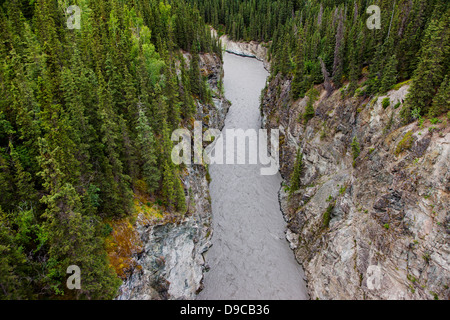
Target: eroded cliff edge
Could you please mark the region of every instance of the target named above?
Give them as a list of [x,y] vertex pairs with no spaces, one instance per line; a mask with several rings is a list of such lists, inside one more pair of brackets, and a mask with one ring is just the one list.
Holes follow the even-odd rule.
[[[382,96],[367,99],[363,97],[344,98],[340,89],[328,96],[322,85],[316,86],[319,96],[315,104],[315,117],[306,124],[302,119],[309,97],[293,102],[290,97],[291,82],[275,76],[267,87],[262,98],[263,127],[281,129],[280,156],[281,172],[287,186],[280,191],[280,202],[289,227],[287,235],[297,259],[305,268],[311,299],[449,299],[450,259],[450,129],[447,116],[441,117],[437,123],[412,123],[403,127],[399,114],[409,86],[405,85]],[[288,188],[299,148],[304,157],[300,178],[300,190],[289,196]],[[360,148],[360,155],[354,160],[351,145],[355,136]],[[384,110],[382,102],[388,96],[391,104]]]
[[[268,58],[268,54],[270,45],[269,43],[262,43],[254,41],[247,42],[241,41],[235,41],[230,39],[228,35],[222,35],[219,39],[221,43],[223,50],[230,53],[245,57],[255,58],[263,63],[266,70],[269,71],[271,66]],[[211,32],[213,36],[217,37],[218,35],[217,31],[211,27]]]

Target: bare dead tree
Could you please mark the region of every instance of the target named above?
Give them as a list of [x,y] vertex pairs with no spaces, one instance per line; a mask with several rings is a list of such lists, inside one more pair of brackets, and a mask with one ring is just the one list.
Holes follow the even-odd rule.
[[355,0],[354,7],[354,18],[353,23],[355,23],[357,21],[358,17],[358,12],[359,14],[358,10],[358,6]]
[[397,0],[394,0],[393,9],[390,22],[388,34],[386,40],[386,42],[389,38],[391,30],[393,20],[395,11],[396,1]]
[[343,11],[341,8],[340,12],[337,31],[336,36],[336,41],[334,54],[333,75],[334,81],[338,83],[340,82],[340,76],[342,75],[343,59],[342,55],[343,51],[343,47],[344,43],[343,44],[344,36],[344,22]]
[[327,92],[326,98],[327,97],[329,97],[334,89],[330,79],[330,77],[323,60],[320,56],[319,59],[321,65],[321,69],[324,80],[324,87]]
[[338,15],[338,11],[339,9],[337,6],[333,14],[332,27],[334,29]]
[[401,37],[402,37],[407,24],[408,19],[413,5],[412,0],[410,0],[410,1],[406,3],[401,11],[402,12],[404,13],[403,16],[401,24],[398,32],[398,36]]
[[320,27],[322,23],[323,11],[323,6],[321,3],[320,8],[318,16],[318,22],[317,22]]

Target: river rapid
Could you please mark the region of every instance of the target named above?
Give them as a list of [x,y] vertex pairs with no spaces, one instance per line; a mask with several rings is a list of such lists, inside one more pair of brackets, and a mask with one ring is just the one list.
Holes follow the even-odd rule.
[[[286,223],[283,218],[278,201],[278,193],[282,179],[279,173],[271,176],[262,176],[260,170],[263,165],[226,165],[212,164],[209,168],[211,178],[210,191],[212,206],[214,232],[212,241],[213,245],[205,255],[206,263],[211,267],[204,277],[204,289],[198,296],[198,300],[274,300],[278,299],[295,300],[308,299],[307,291],[301,267],[296,261],[285,237]],[[233,103],[226,118],[224,130],[231,129],[259,129],[261,124],[259,105],[261,91],[265,85],[268,74],[261,62],[255,59],[224,53],[224,82],[225,96]]]

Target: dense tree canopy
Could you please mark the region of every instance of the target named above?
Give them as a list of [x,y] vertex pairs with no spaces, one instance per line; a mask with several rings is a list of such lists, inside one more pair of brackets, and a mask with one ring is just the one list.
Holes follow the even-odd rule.
[[[433,97],[437,93],[450,69],[449,34],[450,5],[448,1],[440,0],[305,0],[189,0],[200,10],[206,21],[213,25],[221,33],[227,33],[232,39],[248,41],[253,40],[270,42],[270,57],[272,61],[272,75],[280,74],[293,79],[292,88],[293,99],[303,97],[311,84],[330,83],[324,79],[330,76],[335,90],[347,84],[347,95],[352,96],[359,85],[359,79],[368,78],[359,94],[371,95],[386,92],[397,83],[413,79],[412,86],[406,109],[420,109],[421,114],[435,114],[449,109],[441,107],[438,112],[432,104]],[[373,14],[366,11],[370,5],[380,6],[381,29],[369,29],[366,22]],[[411,120],[406,116],[405,121]]]
[[[64,296],[79,298],[111,298],[115,296],[119,281],[106,257],[102,235],[103,221],[127,216],[133,211],[132,198],[137,186],[161,200],[169,210],[184,212],[186,205],[179,169],[170,162],[171,131],[183,122],[188,123],[193,115],[195,97],[209,103],[210,97],[198,65],[200,52],[214,52],[221,55],[221,48],[198,12],[181,0],[161,1],[79,0],[69,3],[81,7],[80,29],[69,29],[67,23],[71,15],[66,13],[65,1],[49,0],[5,0],[0,5],[0,225],[1,252],[0,298],[36,298]],[[82,291],[68,292],[65,285],[66,268],[73,263],[81,268],[83,282]],[[181,51],[192,51],[194,59],[188,68]],[[179,78],[176,68],[180,65],[182,70]]]

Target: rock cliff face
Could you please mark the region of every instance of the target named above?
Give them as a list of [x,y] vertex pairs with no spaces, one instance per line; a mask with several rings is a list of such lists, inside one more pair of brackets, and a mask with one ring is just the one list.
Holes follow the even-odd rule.
[[[230,39],[226,34],[220,37],[221,44],[224,50],[230,53],[246,57],[256,58],[258,60],[263,62],[266,70],[270,71],[270,63],[267,58],[270,45],[266,43],[261,43],[254,41],[247,42],[239,41],[234,41]],[[212,29],[211,31],[214,36],[218,36],[216,30]]]
[[204,265],[203,253],[210,248],[211,220],[211,208],[207,196],[209,194],[207,182],[205,178],[206,173],[203,167],[198,166],[189,168],[185,184],[190,193],[189,204],[189,213],[182,217],[175,217],[174,220],[156,224],[147,224],[138,219],[136,228],[143,245],[143,250],[137,254],[137,266],[121,287],[118,299],[127,300],[193,299],[202,284]]
[[[402,127],[399,113],[409,87],[406,85],[387,94],[391,103],[385,110],[381,102],[386,96],[367,99],[361,97],[343,98],[341,91],[335,91],[328,97],[322,86],[317,86],[320,96],[315,103],[315,117],[306,124],[302,120],[308,98],[293,102],[290,98],[290,81],[275,77],[268,86],[262,101],[263,128],[281,128],[280,163],[285,186],[280,192],[280,203],[289,227],[286,235],[299,262],[304,266],[311,299],[450,299],[450,263],[450,129],[446,115],[441,118],[441,123],[432,124],[427,120],[421,127],[417,122]],[[300,180],[301,189],[289,196],[288,186],[299,147],[303,155],[303,168]],[[361,154],[354,160],[351,145],[356,136]]]
[[[119,290],[118,300],[124,300],[135,299],[139,300],[182,299],[194,299],[197,293],[201,290],[205,263],[203,255],[211,245],[211,208],[206,167],[198,165],[187,166],[184,172],[184,184],[187,195],[188,212],[183,216],[169,214],[160,222],[150,221],[144,218],[144,214],[139,214],[133,229],[140,241],[140,251],[133,253],[133,267]],[[197,104],[197,110],[196,121],[203,121],[203,127],[222,128],[230,104],[221,95],[218,86],[223,76],[222,63],[217,56],[206,54],[200,56],[202,72],[208,77],[208,82],[215,96],[211,105]],[[190,58],[187,53],[185,57],[189,62]]]

